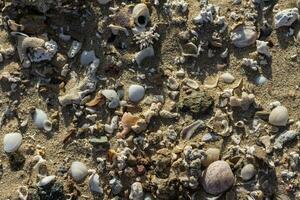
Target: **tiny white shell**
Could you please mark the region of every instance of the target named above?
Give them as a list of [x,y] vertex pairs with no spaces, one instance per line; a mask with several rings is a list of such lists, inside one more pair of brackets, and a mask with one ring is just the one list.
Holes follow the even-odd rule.
[[154,51],[153,46],[150,46],[140,51],[135,54],[135,59],[136,63],[140,66],[142,64],[143,60],[149,57],[153,57],[154,55]]
[[287,108],[283,106],[278,106],[272,110],[269,116],[269,123],[275,126],[286,126],[289,117]]
[[52,176],[47,176],[41,179],[37,184],[38,188],[39,187],[45,186],[52,182],[56,179],[56,176],[54,175],[50,175]]
[[43,110],[39,109],[35,109],[35,113],[33,115],[33,121],[36,126],[40,129],[44,129],[46,131],[51,131],[52,129],[52,124],[50,120],[49,121],[47,115]]
[[76,182],[79,182],[83,180],[88,174],[88,170],[85,164],[81,162],[77,161],[74,161],[71,166],[70,171],[71,171],[71,175]]
[[225,73],[224,73],[220,76],[221,80],[225,83],[230,83],[234,82],[235,78],[233,75],[227,72]]
[[5,135],[3,140],[4,150],[5,152],[10,153],[17,151],[20,146],[22,142],[22,135],[19,133],[9,133]]

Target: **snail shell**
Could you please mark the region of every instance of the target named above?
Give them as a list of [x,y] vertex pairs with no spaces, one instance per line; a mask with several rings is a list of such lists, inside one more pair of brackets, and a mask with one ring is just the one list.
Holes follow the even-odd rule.
[[138,4],[134,7],[132,12],[132,16],[136,25],[139,27],[144,28],[148,23],[150,19],[150,14],[149,10],[146,5],[147,4],[141,3],[139,4]]

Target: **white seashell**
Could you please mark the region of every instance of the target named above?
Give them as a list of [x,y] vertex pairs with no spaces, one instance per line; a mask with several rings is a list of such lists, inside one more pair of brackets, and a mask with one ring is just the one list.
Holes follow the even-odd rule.
[[107,89],[106,90],[102,90],[101,93],[107,100],[108,104],[108,107],[112,109],[117,108],[120,104],[119,96],[118,95],[116,91],[115,90]]
[[255,78],[255,82],[257,85],[261,85],[265,84],[268,80],[267,78],[262,75],[260,75]]
[[110,2],[112,1],[110,0],[97,0],[98,3],[102,5],[105,5],[109,3]]
[[45,186],[52,182],[56,179],[56,176],[54,175],[50,175],[52,176],[47,176],[41,179],[37,184],[38,188],[39,187]]
[[230,37],[235,47],[241,48],[249,46],[255,43],[256,39],[257,39],[258,35],[257,31],[256,31],[254,26],[250,26],[240,25],[233,30]]
[[67,54],[69,58],[74,58],[76,54],[80,51],[82,45],[83,44],[79,42],[74,40],[72,43],[72,44]]
[[95,173],[93,173],[89,178],[89,185],[90,191],[94,193],[98,193],[102,194],[103,192],[103,190],[101,186],[100,185],[99,179],[99,175]]
[[70,171],[71,169],[71,175],[73,179],[77,182],[79,182],[83,180],[88,174],[88,170],[85,164],[81,162],[77,161],[74,161],[71,166]]
[[10,153],[17,151],[20,146],[22,142],[22,135],[19,133],[9,133],[5,135],[3,140],[4,150],[5,152]]
[[257,52],[264,55],[268,57],[271,57],[271,55],[269,51],[268,42],[257,40],[256,39]]
[[142,3],[139,3],[134,7],[132,12],[132,16],[136,25],[138,25],[140,27],[146,27],[150,19],[150,13],[148,8],[146,4]]
[[235,78],[233,75],[227,72],[225,73],[224,73],[220,76],[221,80],[225,83],[230,83],[234,82]]
[[128,93],[128,97],[130,101],[134,102],[138,102],[143,99],[143,98],[145,94],[145,89],[144,87],[140,85],[134,84],[129,87]]
[[298,18],[299,16],[299,12],[298,8],[289,8],[291,9],[286,9],[279,12],[274,16],[274,19],[275,29],[277,29],[284,26],[289,26],[293,24]]
[[250,164],[248,164],[244,166],[241,171],[241,177],[244,181],[248,181],[249,180],[255,175],[256,171],[254,165]]
[[84,51],[81,53],[80,60],[81,65],[88,65],[92,63],[94,59],[96,59],[95,53],[92,49],[92,51]]
[[44,129],[46,131],[51,131],[52,129],[52,122],[49,120],[48,119],[47,115],[44,111],[39,109],[35,109],[35,113],[33,115],[33,121],[36,126],[40,129]]
[[275,126],[286,126],[289,117],[287,108],[283,106],[278,106],[272,110],[269,116],[269,123]]
[[150,46],[140,51],[135,54],[135,59],[136,63],[140,66],[142,64],[143,60],[149,57],[153,57],[154,55],[154,51],[153,46]]
[[195,81],[191,79],[187,79],[187,78],[183,80],[183,83],[189,87],[193,89],[198,89],[199,88],[199,84]]

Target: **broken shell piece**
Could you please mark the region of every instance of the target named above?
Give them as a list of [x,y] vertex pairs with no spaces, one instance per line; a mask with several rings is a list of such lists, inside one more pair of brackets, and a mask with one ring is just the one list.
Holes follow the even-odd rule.
[[36,126],[40,129],[44,129],[46,131],[51,131],[52,129],[52,122],[48,119],[47,115],[43,110],[39,109],[35,109],[35,112],[33,114],[33,121]]
[[199,88],[199,84],[195,81],[191,79],[187,79],[187,78],[183,80],[183,83],[189,87],[193,89],[198,89]]
[[112,109],[117,108],[120,104],[119,96],[118,95],[116,91],[114,90],[106,89],[108,90],[102,90],[101,93],[106,99],[108,107]]
[[278,106],[272,110],[269,116],[269,123],[275,126],[286,126],[286,125],[288,121],[289,116],[287,108],[283,106]]
[[144,26],[145,28],[150,19],[150,13],[148,8],[146,4],[142,3],[139,3],[134,7],[132,12],[132,16],[136,25],[143,28]]
[[182,56],[189,57],[193,57],[197,58],[199,56],[198,49],[198,48],[194,43],[190,42],[186,44],[185,44],[182,49]]
[[232,107],[240,107],[244,110],[248,110],[249,106],[253,103],[255,102],[255,98],[254,94],[247,94],[246,92],[242,92],[242,96],[243,97],[239,98],[235,96],[231,96],[230,98],[230,102],[229,102]]
[[89,187],[91,192],[96,193],[102,194],[103,192],[103,190],[101,186],[100,185],[99,176],[95,171],[89,178]]
[[288,130],[290,131],[286,131],[282,133],[275,139],[274,146],[275,149],[282,149],[284,144],[288,142],[293,140],[299,133],[294,130]]
[[92,49],[92,51],[84,51],[81,53],[80,60],[81,65],[88,65],[92,63],[94,59],[95,60],[96,58],[95,53]]
[[231,37],[232,42],[236,47],[241,48],[249,46],[255,43],[256,39],[258,38],[258,34],[254,26],[249,26],[243,25],[241,24],[234,28],[234,29],[231,34],[230,39]]
[[103,105],[106,101],[106,99],[104,95],[102,94],[100,93],[102,92],[97,92],[96,96],[93,98],[95,99],[93,99],[85,104],[85,105],[89,107],[93,107],[99,105]]
[[112,132],[118,128],[118,116],[114,116],[111,121],[111,124],[105,124],[104,129],[105,127],[105,131],[111,134],[114,133]]
[[47,185],[52,182],[56,179],[56,176],[52,175],[51,176],[47,176],[41,179],[37,184],[38,187],[42,187]]
[[3,141],[4,151],[7,153],[12,153],[18,150],[22,142],[22,135],[19,133],[7,133],[9,134],[5,134]]
[[275,29],[279,29],[277,28],[285,26],[290,26],[297,20],[299,16],[299,12],[298,8],[289,8],[291,9],[286,9],[279,12],[274,16],[274,19]]
[[56,53],[58,49],[58,45],[57,44],[54,40],[49,40],[51,41],[46,41],[43,46],[44,47],[40,47],[32,48],[32,51],[29,52],[28,55],[32,63],[33,62],[50,61],[54,56]]
[[271,57],[271,55],[269,51],[269,49],[268,42],[257,40],[256,39],[257,52],[264,55],[268,57]]
[[145,59],[151,57],[155,56],[154,55],[154,51],[153,46],[150,46],[140,51],[135,54],[135,59],[136,63],[140,66]]
[[115,35],[119,35],[121,33],[119,32],[124,32],[126,36],[129,36],[129,33],[127,29],[123,27],[116,25],[110,24],[108,27],[110,28],[112,33]]
[[80,51],[82,45],[83,44],[79,42],[74,40],[72,43],[67,55],[68,55],[69,58],[74,58],[76,54]]
[[182,138],[186,139],[184,140],[189,140],[193,135],[198,128],[202,128],[205,127],[205,123],[202,120],[198,120],[194,122],[184,128],[183,129],[181,132]]
[[242,65],[246,66],[244,67],[248,67],[252,70],[257,71],[259,68],[257,61],[253,60],[254,59],[243,58]]
[[224,73],[220,76],[221,80],[225,83],[230,83],[234,82],[235,78],[233,75],[227,72],[225,73]]

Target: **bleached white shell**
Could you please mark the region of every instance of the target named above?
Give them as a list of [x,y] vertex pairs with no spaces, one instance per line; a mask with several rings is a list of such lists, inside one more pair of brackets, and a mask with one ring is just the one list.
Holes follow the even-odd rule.
[[194,89],[198,89],[199,88],[199,84],[195,81],[191,79],[186,78],[186,79],[183,80],[183,83],[189,87]]
[[272,110],[269,116],[269,123],[275,126],[286,126],[289,117],[287,108],[283,106],[278,106]]
[[118,107],[120,103],[119,97],[116,91],[115,90],[107,89],[106,90],[102,90],[101,93],[107,100],[108,104],[108,107],[113,109],[114,108]]
[[10,153],[17,151],[20,146],[22,142],[22,135],[19,133],[9,133],[5,135],[3,140],[4,150],[5,152]]
[[135,84],[130,86],[128,92],[128,96],[130,100],[130,101],[134,102],[138,102],[143,99],[143,98],[145,94],[145,89],[144,87],[140,85]]
[[78,161],[74,161],[71,166],[70,171],[71,169],[71,175],[73,179],[77,182],[79,182],[83,180],[88,174],[88,169],[84,163]]
[[33,115],[33,121],[36,126],[40,129],[44,129],[46,131],[51,131],[52,129],[52,124],[50,120],[49,122],[47,115],[43,110],[39,109],[35,109],[35,113]]
[[257,40],[256,43],[257,48],[257,52],[266,56],[270,57],[271,55],[269,51],[268,42]]
[[291,9],[286,9],[279,12],[274,16],[274,20],[275,28],[276,29],[280,27],[287,26],[289,26],[297,20],[299,16],[299,12],[298,8],[289,8]]
[[83,65],[88,65],[92,63],[94,59],[96,59],[95,53],[92,49],[92,51],[83,51],[81,54],[80,59],[80,63]]
[[227,72],[225,73],[224,73],[220,76],[221,80],[225,83],[230,83],[234,82],[235,78],[233,75]]
[[257,31],[256,31],[254,26],[249,26],[239,25],[233,30],[230,37],[235,47],[241,48],[249,46],[255,43],[256,39],[257,39],[258,35]]
[[142,3],[139,3],[134,7],[132,12],[132,16],[136,25],[138,25],[140,27],[145,27],[148,23],[150,19],[150,15],[149,10],[146,4]]
[[50,175],[52,176],[47,176],[41,179],[37,184],[38,188],[39,187],[45,186],[52,182],[56,179],[56,176],[54,175]]
[[135,54],[135,59],[136,63],[140,66],[142,64],[143,60],[149,57],[153,57],[154,55],[154,51],[153,46],[150,46],[140,51]]
[[91,192],[98,193],[102,194],[103,192],[103,190],[100,185],[99,179],[99,175],[95,173],[93,173],[89,178],[89,187],[91,191]]

